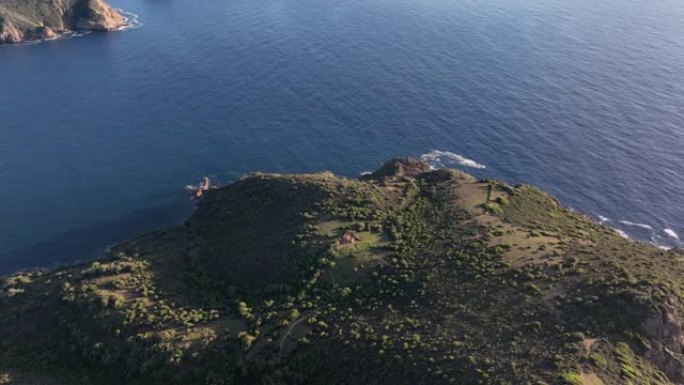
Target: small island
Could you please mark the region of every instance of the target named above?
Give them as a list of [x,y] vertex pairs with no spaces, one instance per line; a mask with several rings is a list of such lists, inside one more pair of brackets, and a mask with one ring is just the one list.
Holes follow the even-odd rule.
[[362,179],[343,178],[328,172],[294,175],[254,173],[226,187],[204,190],[197,210],[182,226],[159,230],[119,244],[98,260],[45,272],[33,271],[0,278],[0,384],[208,384],[212,385],[243,384],[376,384],[380,385],[459,384],[671,385],[684,383],[684,253],[626,240],[613,230],[560,205],[553,197],[530,185],[511,186],[497,180],[480,180],[455,169],[434,170],[420,159],[396,158]]
[[76,32],[95,31],[113,31],[125,27],[128,21],[125,17],[101,0],[0,0],[0,44],[13,44],[51,39]]

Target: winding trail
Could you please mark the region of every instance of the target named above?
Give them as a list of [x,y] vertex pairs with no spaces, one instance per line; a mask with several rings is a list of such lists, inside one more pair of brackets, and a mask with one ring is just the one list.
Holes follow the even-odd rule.
[[318,313],[318,310],[314,310],[306,313],[301,316],[295,321],[290,324],[287,329],[285,333],[281,338],[280,342],[279,343],[279,354],[282,354],[283,345],[288,336],[289,336],[296,325],[297,325],[303,321]]

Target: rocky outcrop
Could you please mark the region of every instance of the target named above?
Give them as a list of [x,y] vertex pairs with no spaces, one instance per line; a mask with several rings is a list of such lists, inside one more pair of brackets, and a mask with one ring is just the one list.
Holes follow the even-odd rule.
[[16,43],[54,38],[60,35],[80,31],[111,31],[116,30],[127,25],[127,19],[101,0],[3,0],[0,4],[0,44]]
[[76,30],[99,31],[112,31],[126,25],[126,19],[108,5],[101,0],[82,0],[73,8],[70,15],[71,23]]
[[650,346],[644,355],[666,374],[670,380],[677,384],[684,384],[684,316],[681,310],[678,306],[678,300],[670,294],[659,310],[655,312],[645,320],[642,326],[644,331],[655,343]]
[[18,43],[24,40],[24,34],[15,27],[4,27],[0,24],[0,42],[5,43]]
[[383,164],[379,169],[372,173],[364,176],[364,180],[374,179],[376,180],[388,177],[405,176],[415,176],[432,170],[431,166],[426,162],[420,159],[405,157],[400,158],[395,158]]

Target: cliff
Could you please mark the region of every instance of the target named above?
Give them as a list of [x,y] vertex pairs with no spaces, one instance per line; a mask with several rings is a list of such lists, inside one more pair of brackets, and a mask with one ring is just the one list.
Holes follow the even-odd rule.
[[0,44],[17,43],[52,38],[59,35],[79,31],[113,31],[126,25],[127,21],[124,17],[101,0],[0,0]]
[[530,185],[511,186],[494,180],[478,180],[457,170],[434,170],[417,159],[395,159],[360,180],[339,177],[327,172],[301,175],[254,174],[226,187],[207,191],[197,211],[180,227],[161,230],[124,242],[97,261],[46,272],[28,272],[0,280],[0,383],[107,384],[549,384],[590,385],[684,383],[684,253],[625,240],[614,231],[560,205],[554,198]]

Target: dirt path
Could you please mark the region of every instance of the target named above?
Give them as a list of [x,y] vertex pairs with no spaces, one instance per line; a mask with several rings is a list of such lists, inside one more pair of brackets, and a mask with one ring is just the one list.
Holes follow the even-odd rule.
[[300,323],[305,320],[309,318],[313,315],[317,313],[317,310],[313,310],[315,311],[310,311],[304,314],[299,318],[290,324],[281,339],[279,343],[279,354],[281,354],[283,349],[283,345],[288,336],[289,336],[294,328]]

